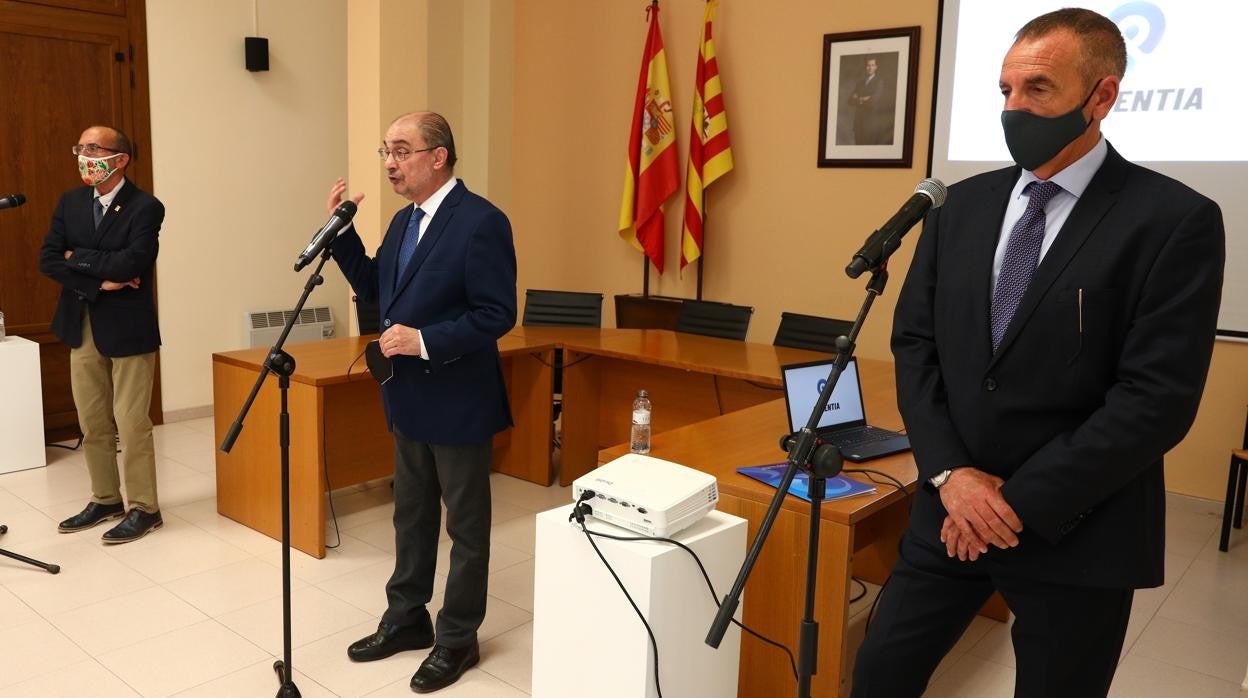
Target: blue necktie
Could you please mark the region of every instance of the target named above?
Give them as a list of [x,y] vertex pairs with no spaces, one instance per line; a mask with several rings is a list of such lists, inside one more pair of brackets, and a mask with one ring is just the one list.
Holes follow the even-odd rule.
[[413,256],[419,240],[419,225],[425,214],[418,206],[413,212],[410,218],[401,243],[396,270],[396,284],[402,277]]
[[1045,206],[1061,190],[1061,186],[1049,181],[1028,183],[1023,191],[1029,198],[1024,214],[1012,228],[1003,258],[1002,265],[992,299],[991,314],[991,329],[994,354],[999,347],[1006,330],[1028,287],[1038,263],[1046,226]]
[[94,223],[97,230],[104,215],[104,210],[103,205],[100,199],[97,197],[94,198],[93,215]]

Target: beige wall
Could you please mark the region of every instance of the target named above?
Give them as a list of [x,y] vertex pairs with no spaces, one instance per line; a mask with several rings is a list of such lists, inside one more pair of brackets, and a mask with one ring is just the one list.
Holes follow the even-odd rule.
[[[313,233],[325,222],[324,197],[331,179],[346,172],[346,0],[265,0],[259,3],[259,29],[270,41],[270,72],[249,73],[243,66],[243,37],[253,34],[253,0],[214,0],[210,2],[148,2],[154,189],[167,208],[158,263],[164,409],[173,412],[212,404],[210,353],[244,347],[243,318],[245,311],[294,307],[309,271],[293,274],[292,264]],[[346,283],[330,263],[324,286],[315,290],[307,304],[333,307],[338,334],[346,331]]]

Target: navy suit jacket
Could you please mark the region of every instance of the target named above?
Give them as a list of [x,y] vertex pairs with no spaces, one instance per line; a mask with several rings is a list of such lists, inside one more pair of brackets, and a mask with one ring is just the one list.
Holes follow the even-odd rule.
[[1043,259],[995,355],[990,340],[991,269],[1007,201],[1020,172],[1017,166],[973,177],[952,187],[946,204],[929,214],[896,309],[893,340],[899,403],[912,443],[920,479],[911,517],[911,534],[943,550],[938,534],[946,512],[927,479],[947,468],[970,465],[1005,479],[1003,495],[1025,525],[1017,548],[991,551],[977,563],[984,569],[1057,583],[1117,588],[1158,586],[1163,583],[1165,516],[1163,455],[1187,434],[1200,400],[1214,342],[1224,263],[1224,229],[1218,205],[1180,183],[1126,161],[1112,148]]
[[[63,286],[51,327],[59,340],[73,348],[81,347],[83,312],[89,306],[93,340],[102,355],[115,358],[154,352],[161,345],[153,289],[153,274],[159,246],[158,238],[165,211],[160,201],[127,179],[118,192],[97,231],[94,224],[93,209],[94,189],[86,185],[66,192],[59,201],[40,253],[40,271]],[[128,287],[115,291],[99,291],[102,281],[126,282],[137,277],[141,281],[138,289]],[[67,260],[64,256],[66,249],[74,252]]]
[[413,209],[408,205],[395,214],[374,259],[367,256],[361,239],[354,228],[338,236],[332,248],[335,259],[358,296],[379,305],[381,331],[397,323],[420,330],[428,353],[428,360],[413,356],[393,357],[394,377],[381,387],[389,425],[410,440],[447,445],[482,443],[512,424],[496,341],[516,325],[516,262],[510,224],[505,214],[485,199],[468,191],[460,180],[439,206],[402,277],[395,279],[399,247]]

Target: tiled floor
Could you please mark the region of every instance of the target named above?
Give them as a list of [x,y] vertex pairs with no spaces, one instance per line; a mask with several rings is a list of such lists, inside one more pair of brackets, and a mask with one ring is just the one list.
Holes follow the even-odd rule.
[[[98,543],[103,527],[72,535],[58,535],[55,523],[82,508],[89,487],[81,453],[49,448],[49,467],[0,476],[0,522],[10,526],[1,547],[62,565],[58,576],[0,557],[0,696],[264,696],[277,691],[271,664],[281,653],[280,544],[216,514],[212,424],[208,418],[157,427],[157,445],[164,528],[136,543],[108,548]],[[1124,654],[1112,695],[1136,698],[1155,696],[1238,697],[1248,657],[1248,533],[1238,534],[1228,555],[1216,551],[1220,503],[1170,496],[1166,587],[1138,593]],[[345,645],[373,630],[384,607],[384,585],[393,565],[392,498],[385,481],[334,493],[342,543],[322,560],[292,553],[295,679],[304,697],[412,695],[407,684],[423,653],[405,653],[371,664],[352,664],[345,658]],[[481,631],[482,663],[441,696],[527,696],[531,686],[534,514],[570,501],[566,488],[542,488],[496,474],[489,610]],[[928,696],[1007,697],[1013,694],[1013,659],[1007,626],[978,618],[935,675]],[[443,549],[439,569],[445,569],[448,551]],[[440,604],[441,584],[432,605]]]

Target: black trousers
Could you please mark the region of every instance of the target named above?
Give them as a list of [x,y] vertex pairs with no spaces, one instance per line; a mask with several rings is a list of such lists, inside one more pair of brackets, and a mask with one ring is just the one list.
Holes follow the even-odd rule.
[[1123,645],[1133,597],[1132,589],[1104,589],[1068,586],[1021,579],[948,557],[943,547],[936,550],[908,533],[901,542],[899,560],[881,595],[854,667],[852,697],[919,698],[938,664],[958,640],[993,591],[1000,591],[1015,617],[1011,632],[1016,658],[1016,697],[1080,698],[1107,695]]
[[432,597],[441,521],[441,501],[445,501],[447,512],[447,531],[451,540],[450,566],[444,600],[435,625],[436,644],[458,649],[472,644],[486,611],[491,518],[490,476],[492,443],[458,446],[430,444],[407,439],[395,430],[394,523],[396,539],[396,565],[386,589],[388,605],[381,621],[398,626],[414,625],[428,615],[426,605]]

